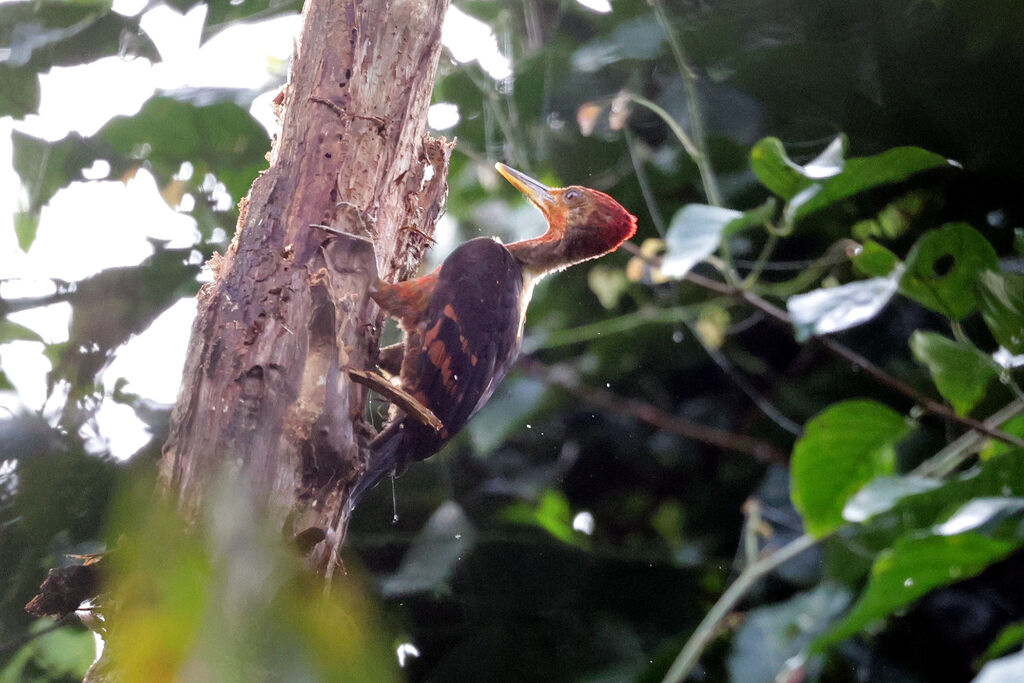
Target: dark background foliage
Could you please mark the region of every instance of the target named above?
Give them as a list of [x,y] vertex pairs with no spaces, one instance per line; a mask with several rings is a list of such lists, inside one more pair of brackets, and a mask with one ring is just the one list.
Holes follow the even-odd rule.
[[[405,666],[411,680],[659,680],[689,635],[744,565],[747,545],[776,549],[803,532],[801,517],[790,503],[788,461],[799,427],[832,403],[854,398],[876,399],[905,416],[914,402],[744,302],[720,300],[689,281],[649,282],[625,276],[630,255],[622,252],[552,277],[537,289],[527,324],[526,361],[446,452],[369,494],[352,524],[346,562],[372,586],[395,642],[413,642],[421,653]],[[451,167],[448,211],[460,239],[488,233],[516,239],[537,230],[538,219],[489,167],[503,160],[552,184],[584,183],[610,193],[640,218],[636,244],[660,236],[683,205],[707,202],[699,169],[664,119],[623,92],[647,98],[698,140],[701,126],[725,205],[744,212],[772,195],[751,171],[751,148],[765,136],[778,137],[797,164],[811,160],[839,134],[848,136],[848,157],[867,157],[898,146],[919,146],[960,163],[871,189],[807,215],[776,247],[759,281],[761,294],[781,304],[789,294],[859,279],[840,239],[876,237],[903,260],[919,238],[946,222],[964,221],[985,235],[1009,270],[1016,266],[1015,229],[1024,219],[1019,151],[1024,148],[1024,8],[1017,2],[883,0],[667,2],[617,0],[608,15],[571,3],[472,1],[455,5],[492,26],[515,74],[497,83],[476,64],[444,60],[434,99],[458,105],[460,121],[443,135],[459,137]],[[13,643],[34,626],[22,609],[48,568],[62,563],[65,554],[101,548],[115,491],[122,482],[152,475],[169,409],[96,381],[117,348],[179,298],[196,292],[198,268],[185,251],[162,248],[135,267],[105,271],[53,295],[73,304],[72,341],[39,349],[54,363],[50,381],[69,388],[66,405],[46,419],[26,411],[0,419],[0,573],[0,641]],[[203,257],[226,247],[237,213],[218,204],[203,177],[211,173],[238,199],[263,164],[269,139],[247,112],[253,92],[212,90],[159,93],[134,116],[115,118],[94,135],[49,143],[15,132],[14,165],[33,198],[13,220],[22,247],[30,250],[43,204],[98,159],[109,161],[114,178],[141,164],[165,187],[186,160],[198,169],[179,191],[193,195]],[[707,680],[769,681],[811,638],[837,619],[866,582],[873,560],[903,532],[932,523],[916,503],[871,527],[845,528],[760,581],[741,604],[747,620],[734,619],[700,660]],[[870,633],[855,628],[811,661],[806,673],[827,680],[971,680],[979,658],[1004,626],[1020,620],[1019,554],[983,563],[977,577],[935,590]],[[136,19],[115,14],[103,3],[16,2],[0,6],[0,44],[12,48],[0,67],[0,114],[21,118],[38,106],[38,73],[120,52],[158,58]],[[922,392],[943,400],[907,346],[914,331],[948,330],[946,317],[906,298],[895,298],[879,317],[839,335],[843,343]],[[87,449],[81,432],[102,400],[129,404],[152,429],[153,441],[124,464]],[[713,445],[637,418],[632,404],[760,440],[767,459]],[[963,429],[927,415],[897,449],[898,471],[910,470]],[[295,5],[210,2],[206,32],[295,10]],[[56,679],[76,674],[47,660],[45,650],[8,647],[1,655],[14,673]],[[767,236],[744,231],[728,243],[740,275],[752,270]],[[0,343],[34,336],[5,315],[44,302],[0,300]],[[998,345],[978,314],[962,321],[967,335],[989,353]],[[973,413],[983,418],[1007,402],[1010,390],[994,382]],[[696,74],[699,120],[672,47],[675,40]]]

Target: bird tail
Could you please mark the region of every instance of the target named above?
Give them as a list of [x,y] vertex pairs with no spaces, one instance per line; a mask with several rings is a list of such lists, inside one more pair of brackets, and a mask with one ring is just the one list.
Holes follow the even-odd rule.
[[348,506],[350,512],[355,508],[362,496],[376,485],[385,475],[394,472],[402,463],[400,451],[404,434],[404,427],[402,418],[391,423],[372,440],[369,445],[370,455],[368,465],[366,470],[349,495]]

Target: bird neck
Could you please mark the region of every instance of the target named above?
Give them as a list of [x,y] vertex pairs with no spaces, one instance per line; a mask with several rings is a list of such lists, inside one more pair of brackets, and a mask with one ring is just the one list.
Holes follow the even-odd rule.
[[517,242],[507,245],[509,252],[524,266],[524,270],[534,281],[552,272],[556,272],[585,259],[573,259],[566,254],[566,240],[555,237],[549,232],[542,236]]

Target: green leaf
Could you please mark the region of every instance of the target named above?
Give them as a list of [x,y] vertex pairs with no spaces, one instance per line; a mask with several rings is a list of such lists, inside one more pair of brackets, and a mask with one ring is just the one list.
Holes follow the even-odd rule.
[[1015,355],[1024,353],[1024,276],[992,271],[980,273],[978,291],[980,298],[980,308],[986,324],[999,344]]
[[[47,674],[45,680],[65,680],[69,678],[82,679],[95,657],[95,645],[92,634],[88,630],[71,627],[64,627],[36,637],[21,647],[0,672],[0,683],[12,683],[29,680],[43,680],[28,674],[40,670]],[[36,634],[52,625],[53,621],[47,617],[33,622],[29,633]]]
[[786,302],[797,339],[803,341],[814,335],[822,335],[847,329],[871,320],[885,307],[897,289],[897,273],[888,277],[878,277],[833,287],[819,289],[803,294],[791,296]]
[[906,259],[906,269],[899,283],[901,293],[928,308],[958,321],[976,309],[977,303],[975,284],[984,272],[998,269],[998,257],[990,243],[967,223],[950,223],[924,234],[913,246]]
[[760,140],[752,149],[750,155],[750,163],[753,173],[764,186],[783,199],[789,200],[819,180],[839,174],[843,168],[843,151],[846,145],[844,136],[839,136],[815,159],[804,167],[794,162],[788,157],[780,140],[771,137]]
[[382,580],[381,588],[383,595],[392,597],[441,590],[445,587],[459,561],[473,546],[476,534],[474,526],[461,507],[453,501],[447,501],[434,512],[423,529],[416,537],[397,571]]
[[207,169],[223,182],[232,196],[237,198],[244,195],[258,172],[266,165],[265,156],[270,144],[265,131],[245,109],[232,102],[221,102],[200,107],[169,97],[157,96],[150,99],[136,115],[112,119],[95,137],[110,145],[122,155],[149,162],[161,183],[166,182],[187,161],[197,166],[197,173]]
[[0,90],[0,116],[10,116],[20,119],[38,110],[40,95],[38,72],[31,66],[14,67],[7,63],[0,63],[0,80],[4,85]]
[[854,266],[861,272],[868,276],[879,277],[889,275],[900,263],[898,257],[890,250],[872,240],[867,240],[853,258]]
[[864,191],[883,185],[901,182],[921,171],[949,166],[949,162],[941,156],[916,147],[900,147],[891,149],[874,156],[848,159],[844,162],[841,156],[846,139],[839,137],[834,140],[819,157],[804,166],[794,163],[787,155],[781,142],[775,138],[766,138],[758,142],[751,151],[750,163],[753,173],[766,188],[789,202],[785,212],[787,222],[791,224],[814,212]]
[[604,67],[624,59],[647,60],[655,58],[661,51],[662,44],[665,39],[665,31],[655,17],[648,15],[623,21],[609,35],[594,39],[580,46],[572,55],[572,65],[575,70],[584,73],[595,72]]
[[19,118],[37,111],[39,100],[38,75],[53,67],[89,63],[108,56],[120,55],[126,58],[143,56],[157,62],[158,56],[155,47],[147,35],[139,29],[139,16],[131,17],[111,11],[111,2],[42,2],[26,1],[0,4],[0,46],[7,48],[8,53],[0,64],[0,116],[10,115]]
[[[1016,447],[1006,443],[993,439],[988,441],[979,453],[979,457],[983,460],[988,460],[1007,453],[1011,451],[1017,450]],[[1015,436],[1024,437],[1024,415],[1018,415],[1010,419],[998,426],[1001,431]]]
[[522,429],[532,415],[538,411],[544,394],[547,388],[542,382],[526,377],[510,377],[503,382],[493,397],[465,428],[475,453],[480,456],[487,456],[504,444],[512,433]]
[[803,203],[795,213],[794,220],[798,220],[819,210],[872,188],[902,182],[916,174],[930,169],[950,167],[950,162],[942,156],[917,147],[897,147],[873,156],[847,159],[841,173],[821,183],[822,189],[809,200]]
[[853,238],[864,241],[874,237],[890,240],[897,238],[908,230],[913,219],[923,213],[930,200],[930,195],[924,191],[912,191],[885,206],[874,219],[860,221],[851,228]]
[[573,528],[573,514],[569,501],[561,492],[554,490],[546,490],[538,504],[535,505],[524,501],[508,506],[502,515],[505,520],[513,523],[536,526],[543,529],[553,537],[564,543],[571,545],[586,545],[588,539]]
[[881,552],[874,563],[866,589],[848,616],[812,645],[812,649],[822,649],[852,635],[873,621],[885,618],[936,588],[977,575],[992,563],[1006,556],[1019,546],[1019,542],[992,538],[969,532],[953,536],[935,535],[899,538],[891,548]]
[[970,531],[975,531],[983,529],[987,531],[1007,518],[1019,516],[1024,509],[1024,498],[1018,497],[978,497],[967,502],[945,521],[933,529],[935,533],[945,536],[954,536]]
[[0,344],[17,340],[43,342],[39,334],[24,326],[6,319],[0,319]]
[[847,501],[862,487],[876,477],[893,474],[895,459],[895,444],[910,432],[910,427],[901,415],[882,404],[867,400],[850,400],[830,406],[807,423],[803,434],[794,447],[791,467],[793,503],[803,517],[808,532],[818,537],[826,534],[843,524],[843,509]]
[[952,340],[933,332],[916,331],[911,337],[910,347],[916,360],[927,367],[939,391],[953,406],[957,413],[963,415],[969,413],[984,396],[987,386],[997,374],[990,359],[978,349],[968,344]]
[[28,194],[29,204],[24,213],[17,218],[16,228],[22,250],[27,249],[34,237],[39,211],[58,190],[81,178],[81,169],[88,167],[101,153],[75,132],[60,141],[52,142],[37,138],[16,130],[12,133],[13,153],[13,164]]
[[819,633],[849,605],[851,597],[847,589],[835,583],[823,582],[812,590],[797,594],[781,603],[758,607],[748,612],[732,641],[732,648],[728,659],[729,681],[773,681],[789,659],[800,654],[813,638]]
[[24,252],[28,251],[36,237],[39,223],[39,213],[19,211],[14,214],[14,228],[19,248]]
[[661,273],[669,278],[682,278],[698,263],[717,250],[724,238],[743,230],[759,225],[770,219],[775,207],[774,201],[770,201],[758,207],[745,212],[713,206],[698,204],[689,204],[676,213],[671,220],[666,237],[667,250],[662,260]]
[[891,509],[904,498],[940,488],[942,483],[935,479],[916,476],[881,476],[875,478],[857,492],[845,505],[842,512],[844,519],[849,522],[860,523]]
[[1005,627],[991,643],[981,658],[982,661],[987,661],[1000,657],[1024,644],[1024,621],[1018,621]]

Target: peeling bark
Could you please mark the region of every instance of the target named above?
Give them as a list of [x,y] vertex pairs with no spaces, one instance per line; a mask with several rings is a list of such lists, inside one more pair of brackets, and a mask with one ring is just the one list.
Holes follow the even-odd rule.
[[[310,563],[329,578],[346,523],[345,506],[348,490],[365,464],[358,446],[366,390],[349,380],[345,368],[372,368],[381,314],[365,292],[377,270],[386,279],[404,279],[420,260],[444,200],[450,143],[425,136],[425,121],[440,52],[440,28],[448,0],[307,0],[303,32],[295,52],[290,80],[279,99],[283,127],[270,153],[270,166],[256,181],[242,203],[237,233],[226,255],[211,263],[216,279],[201,290],[184,375],[161,465],[161,485],[189,519],[195,518],[219,472],[232,467],[249,485],[253,497],[279,513],[285,530],[310,550]],[[330,238],[309,225],[320,224],[372,238],[376,254],[357,240]]]

